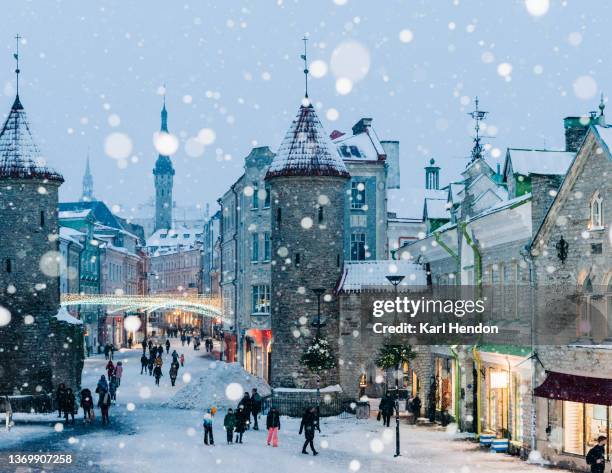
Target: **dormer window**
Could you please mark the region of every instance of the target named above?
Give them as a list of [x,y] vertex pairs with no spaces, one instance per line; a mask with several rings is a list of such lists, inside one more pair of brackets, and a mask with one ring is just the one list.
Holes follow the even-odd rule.
[[599,230],[604,228],[603,215],[603,199],[598,190],[591,199],[590,204],[590,219],[589,230]]

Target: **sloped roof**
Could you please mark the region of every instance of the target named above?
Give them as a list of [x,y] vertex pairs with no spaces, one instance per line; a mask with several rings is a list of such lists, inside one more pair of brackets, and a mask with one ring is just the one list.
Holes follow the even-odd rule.
[[342,159],[347,160],[368,160],[377,161],[387,155],[376,133],[372,127],[368,126],[364,131],[351,135],[343,134],[333,139],[333,143],[336,145],[338,152]]
[[504,176],[511,162],[513,173],[526,176],[530,174],[557,175],[564,175],[567,171],[576,154],[575,152],[569,152],[561,150],[537,150],[508,148],[504,168]]
[[266,179],[281,176],[327,176],[350,177],[348,170],[329,139],[312,105],[312,104],[301,105],[296,118],[289,128],[267,172]]
[[426,198],[424,206],[424,217],[436,219],[450,219],[450,213],[447,204],[447,199],[440,199]]
[[196,244],[198,237],[195,235],[202,235],[204,231],[203,227],[196,227],[192,228],[184,227],[177,227],[179,228],[163,229],[159,229],[146,239],[146,247],[162,248],[163,247],[192,246]]
[[46,179],[63,183],[63,178],[61,174],[47,166],[32,135],[25,111],[17,95],[0,133],[0,178]]
[[[123,230],[123,227],[103,201],[79,201],[77,202],[69,202],[59,203],[58,207],[61,214],[65,212],[82,212],[86,210],[90,210],[97,222],[114,229]],[[72,218],[75,218],[74,214]]]
[[399,286],[427,286],[427,278],[426,273],[422,266],[405,260],[372,260],[370,261],[357,261],[345,262],[344,267],[343,274],[339,283],[338,291],[360,291],[368,289],[389,290],[393,290],[393,286],[385,277],[389,275],[403,275],[405,277]]

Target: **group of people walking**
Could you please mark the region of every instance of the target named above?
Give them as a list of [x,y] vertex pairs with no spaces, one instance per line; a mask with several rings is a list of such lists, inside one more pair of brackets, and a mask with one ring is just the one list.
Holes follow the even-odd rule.
[[[163,364],[164,346],[160,345],[154,345],[150,339],[148,343],[142,341],[143,351],[141,358],[141,374],[149,373],[149,375],[154,377],[156,386],[160,386],[160,380],[163,375]],[[173,349],[169,372],[168,372],[172,386],[174,386],[178,375],[179,367],[183,367],[185,362],[184,354],[179,354]],[[169,340],[165,341],[165,350],[167,356],[171,345]],[[149,354],[147,357],[146,350],[148,346]]]

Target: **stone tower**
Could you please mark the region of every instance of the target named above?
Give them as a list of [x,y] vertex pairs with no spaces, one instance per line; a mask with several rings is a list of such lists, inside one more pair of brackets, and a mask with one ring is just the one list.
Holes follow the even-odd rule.
[[[344,206],[346,183],[350,176],[343,162],[330,142],[312,106],[306,98],[280,146],[278,153],[273,160],[266,175],[271,191],[271,229],[272,251],[271,280],[271,324],[274,341],[272,351],[271,385],[275,387],[314,387],[315,377],[302,366],[300,359],[305,348],[315,334],[312,324],[317,318],[317,298],[312,289],[325,288],[325,295],[321,300],[322,318],[325,324],[320,333],[329,341],[334,353],[338,355],[338,302],[334,294],[334,289],[342,272],[343,258]],[[322,376],[321,385],[338,383],[337,369],[333,369]]]
[[[155,183],[155,225],[154,230],[163,229],[167,229],[172,227],[173,188],[173,179],[175,172],[172,165],[172,162],[169,156],[160,155],[158,157],[153,171]],[[165,98],[161,112],[161,126],[160,131],[163,133],[168,133],[167,118],[168,112],[166,111]]]
[[50,355],[50,329],[51,319],[59,310],[59,286],[60,254],[58,250],[58,191],[64,177],[47,166],[32,136],[24,109],[17,94],[0,134],[0,394],[18,395],[40,400],[53,390],[52,369]]
[[85,171],[82,182],[82,192],[81,201],[87,202],[96,200],[93,194],[93,177],[90,170],[90,159],[88,153],[86,160],[86,166]]

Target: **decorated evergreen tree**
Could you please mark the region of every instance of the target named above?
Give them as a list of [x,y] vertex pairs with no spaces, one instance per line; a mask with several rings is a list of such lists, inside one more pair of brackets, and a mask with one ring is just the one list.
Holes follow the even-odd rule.
[[318,375],[323,371],[331,369],[335,367],[335,361],[329,344],[327,340],[319,335],[316,335],[313,339],[310,345],[307,346],[301,358],[301,362],[312,372]]
[[398,370],[403,363],[408,362],[417,356],[412,350],[411,346],[398,344],[385,343],[380,349],[375,362],[377,366],[385,370],[392,369]]

